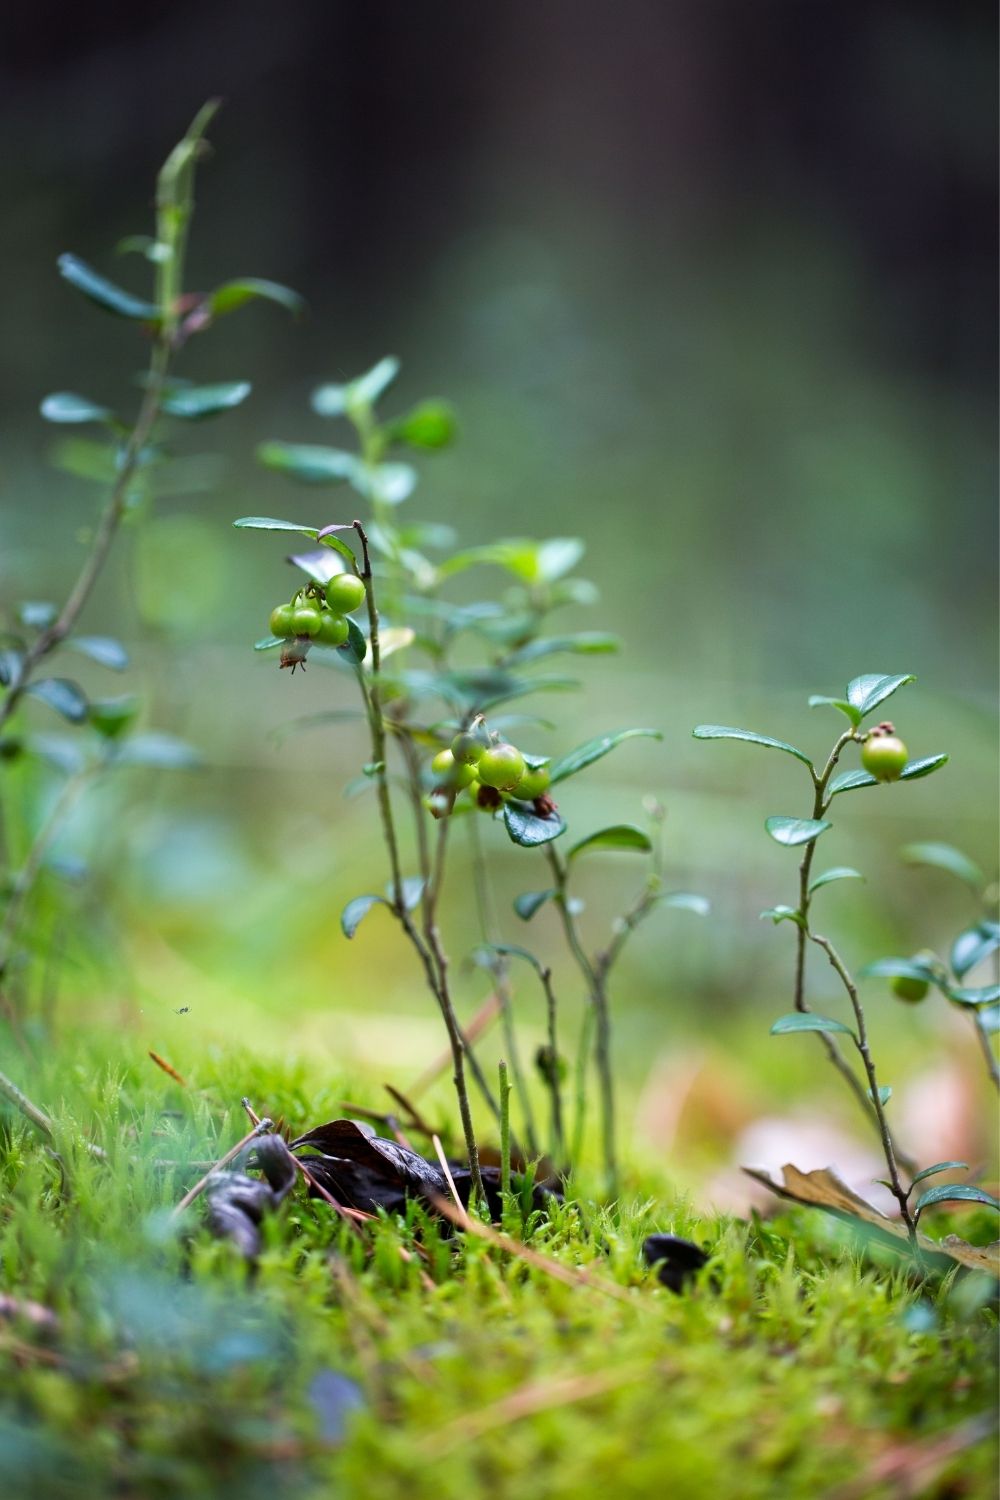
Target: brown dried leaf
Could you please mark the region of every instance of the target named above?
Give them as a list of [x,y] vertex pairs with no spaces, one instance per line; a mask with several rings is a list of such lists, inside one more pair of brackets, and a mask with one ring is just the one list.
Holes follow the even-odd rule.
[[[829,1168],[803,1172],[790,1163],[782,1168],[783,1181],[778,1181],[768,1172],[746,1167],[741,1170],[782,1198],[807,1206],[818,1207],[850,1223],[863,1223],[886,1243],[897,1249],[909,1250],[909,1239],[905,1224],[887,1218],[853,1191]],[[953,1234],[938,1242],[918,1232],[917,1240],[920,1251],[929,1256],[945,1256],[970,1269],[1000,1276],[1000,1240],[983,1247],[970,1245]]]

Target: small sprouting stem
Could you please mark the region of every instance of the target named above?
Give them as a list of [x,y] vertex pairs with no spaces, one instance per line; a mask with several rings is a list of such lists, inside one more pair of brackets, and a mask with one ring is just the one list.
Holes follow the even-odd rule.
[[510,1097],[511,1089],[506,1062],[502,1059],[498,1063],[499,1083],[501,1174],[501,1202],[505,1207],[510,1190],[511,1161],[510,1120]]

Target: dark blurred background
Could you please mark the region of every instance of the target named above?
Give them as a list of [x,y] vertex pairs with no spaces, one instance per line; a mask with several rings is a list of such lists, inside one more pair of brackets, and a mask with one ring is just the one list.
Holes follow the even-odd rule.
[[[256,469],[251,451],[260,438],[342,441],[307,405],[314,384],[349,377],[392,350],[404,363],[390,406],[433,393],[455,401],[463,430],[457,448],[426,463],[412,514],[453,522],[466,542],[527,532],[583,535],[604,605],[587,624],[621,631],[627,654],[586,668],[587,693],[556,703],[561,729],[544,748],[630,721],[659,724],[665,745],[636,745],[591,774],[606,811],[634,820],[643,790],[664,799],[678,883],[706,890],[717,908],[713,928],[672,927],[637,943],[621,1044],[635,1061],[756,998],[759,1030],[787,976],[790,939],[756,923],[759,907],[789,896],[795,858],[763,836],[765,814],[806,810],[808,788],[790,760],[690,742],[695,721],[743,722],[821,751],[837,727],[804,709],[808,692],[836,693],[859,671],[916,671],[919,680],[892,708],[914,755],[949,748],[953,765],[930,781],[845,801],[827,855],[869,869],[870,897],[830,891],[831,917],[848,925],[851,960],[937,941],[962,917],[961,893],[900,870],[895,849],[912,837],[950,837],[992,870],[996,859],[996,13],[986,3],[569,3],[221,3],[211,0],[72,8],[40,2],[5,14],[0,103],[4,316],[2,594],[61,597],[96,494],[45,462],[58,433],[36,415],[47,390],[73,389],[128,410],[135,333],[80,301],[55,275],[55,256],[72,249],[139,291],[149,267],[111,252],[121,235],[149,231],[154,171],[205,97],[225,97],[199,187],[188,284],[204,289],[241,273],[285,281],[307,296],[310,316],[299,326],[261,303],[192,345],[181,372],[202,379],[251,378],[255,394],[241,410],[183,440],[189,451],[225,454],[198,492],[171,496],[122,545],[88,626],[118,630],[133,648],[151,723],[189,735],[209,761],[201,778],[134,787],[125,831],[96,797],[75,833],[84,844],[98,827],[121,880],[102,887],[102,920],[116,921],[132,967],[120,1003],[166,1018],[179,988],[204,986],[203,1022],[288,1036],[294,1000],[297,1032],[331,1048],[330,988],[348,1013],[371,991],[366,964],[384,964],[386,1035],[407,1058],[432,1050],[407,956],[374,937],[347,950],[334,929],[339,900],[381,877],[378,851],[348,852],[371,807],[337,800],[363,753],[350,736],[275,742],[269,730],[330,700],[325,675],[290,681],[247,649],[287,587],[280,546],[227,528],[247,512],[329,519],[337,502]],[[496,850],[501,891],[538,883],[508,847]],[[594,904],[628,884],[623,863],[592,874]],[[594,817],[581,782],[566,799],[578,825]]]

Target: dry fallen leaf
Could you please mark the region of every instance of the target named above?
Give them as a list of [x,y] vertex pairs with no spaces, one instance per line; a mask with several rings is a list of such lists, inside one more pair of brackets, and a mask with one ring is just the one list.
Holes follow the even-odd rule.
[[[908,1249],[909,1239],[905,1225],[886,1217],[852,1190],[829,1168],[803,1172],[790,1163],[781,1168],[783,1180],[779,1181],[766,1171],[745,1167],[743,1171],[779,1196],[803,1205],[818,1207],[849,1222],[862,1223],[895,1248]],[[1000,1240],[983,1247],[970,1245],[953,1234],[938,1242],[918,1232],[917,1241],[920,1251],[929,1256],[945,1256],[968,1268],[1000,1276]]]

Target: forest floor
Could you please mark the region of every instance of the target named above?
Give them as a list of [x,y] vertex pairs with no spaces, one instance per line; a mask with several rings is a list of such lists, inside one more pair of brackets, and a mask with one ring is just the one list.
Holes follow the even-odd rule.
[[[492,1241],[444,1228],[419,1205],[354,1230],[299,1185],[263,1223],[263,1249],[251,1269],[233,1244],[208,1234],[203,1197],[178,1216],[172,1210],[200,1173],[189,1163],[220,1158],[248,1131],[241,1098],[297,1134],[343,1114],[342,1098],[385,1108],[356,1082],[318,1082],[315,1067],[267,1063],[238,1051],[172,1058],[184,1082],[108,1054],[107,1042],[62,1041],[59,1056],[20,1079],[54,1122],[52,1143],[16,1111],[0,1114],[0,1294],[12,1300],[0,1322],[0,1468],[6,1500],[112,1496],[306,1500],[334,1495],[440,1500],[492,1497],[731,1497],[993,1497],[996,1492],[996,1286],[980,1273],[917,1271],[889,1252],[862,1245],[838,1221],[805,1209],[743,1219],[701,1214],[667,1183],[628,1173],[618,1202],[601,1207],[592,1182],[569,1183],[566,1202],[527,1212],[509,1200],[502,1229],[542,1257],[533,1263]],[[675,1294],[643,1259],[643,1240],[657,1231],[686,1237],[708,1251],[708,1265]],[[953,1222],[972,1241],[992,1238],[991,1214],[972,1210]],[[944,1212],[935,1217],[935,1236],[954,1226]]]

